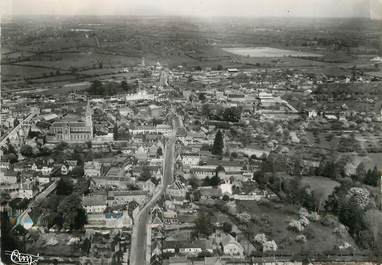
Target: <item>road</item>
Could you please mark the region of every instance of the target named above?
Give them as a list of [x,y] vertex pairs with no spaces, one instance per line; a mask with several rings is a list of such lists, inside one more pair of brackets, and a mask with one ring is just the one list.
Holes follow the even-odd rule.
[[25,123],[29,122],[34,116],[38,114],[37,110],[32,110],[32,112],[23,120],[14,128],[13,128],[11,132],[10,132],[1,140],[0,145],[0,146],[4,146],[6,144],[7,140],[8,139],[19,131],[23,125]]
[[174,131],[167,141],[165,148],[164,156],[163,177],[162,181],[160,185],[160,189],[156,192],[150,200],[139,213],[136,221],[133,227],[132,239],[130,255],[130,265],[142,265],[146,264],[146,258],[147,226],[150,220],[150,212],[152,208],[160,197],[162,196],[166,189],[168,184],[169,184],[173,181],[173,177],[175,160],[175,150],[176,134],[176,130],[181,123],[181,119],[178,115],[175,122]]
[[18,226],[20,224],[24,223],[28,213],[30,212],[31,208],[36,207],[53,191],[56,189],[58,182],[58,180],[56,180],[44,190],[42,192],[35,196],[35,198],[29,203],[28,208],[21,213],[17,218],[16,223],[13,227],[12,230]]

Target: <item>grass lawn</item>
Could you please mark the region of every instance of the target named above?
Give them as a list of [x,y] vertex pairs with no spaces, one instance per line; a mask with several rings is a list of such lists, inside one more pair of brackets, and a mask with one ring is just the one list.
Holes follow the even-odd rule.
[[326,200],[330,194],[332,194],[335,188],[335,187],[340,186],[340,183],[334,180],[329,179],[329,178],[318,176],[312,176],[310,177],[303,177],[301,181],[303,185],[309,185],[312,190],[316,193],[321,194],[323,199],[322,201]]

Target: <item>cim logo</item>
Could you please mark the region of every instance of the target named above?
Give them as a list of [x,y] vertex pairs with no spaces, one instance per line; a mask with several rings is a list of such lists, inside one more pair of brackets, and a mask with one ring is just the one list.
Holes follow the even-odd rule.
[[40,259],[39,254],[35,255],[21,253],[17,250],[13,250],[12,252],[8,251],[6,251],[6,254],[10,256],[11,261],[15,264],[22,265],[33,265],[37,264],[38,260]]

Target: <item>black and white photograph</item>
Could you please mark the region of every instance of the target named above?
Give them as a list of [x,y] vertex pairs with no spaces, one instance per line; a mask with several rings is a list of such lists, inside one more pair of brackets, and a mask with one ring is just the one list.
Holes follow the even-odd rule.
[[1,265],[323,265],[382,265],[382,0],[0,0],[0,243]]

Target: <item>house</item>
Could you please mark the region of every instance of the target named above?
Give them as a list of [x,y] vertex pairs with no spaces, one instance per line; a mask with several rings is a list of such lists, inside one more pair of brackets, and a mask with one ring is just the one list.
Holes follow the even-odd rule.
[[177,212],[172,210],[168,210],[163,212],[163,222],[166,224],[177,224],[179,222],[177,216]]
[[198,240],[190,242],[191,241],[175,241],[177,240],[165,241],[163,243],[163,253],[169,253],[173,254],[178,253],[182,255],[191,256],[196,256],[200,253],[204,251],[212,253],[213,252],[211,240],[203,239],[202,240]]
[[148,156],[148,154],[146,150],[143,146],[141,146],[136,150],[135,155],[135,157],[139,160],[147,160]]
[[225,236],[227,237],[224,237],[221,243],[223,250],[223,251],[225,255],[234,256],[243,256],[244,250],[243,246],[238,242],[236,240],[233,236],[229,235]]
[[0,183],[3,184],[13,184],[17,183],[17,179],[16,172],[2,169],[0,171]]
[[46,184],[50,182],[50,177],[48,176],[38,175],[37,180],[40,184]]
[[191,168],[190,173],[196,177],[197,179],[201,180],[207,177],[214,175],[215,171],[215,167],[214,169],[210,168],[200,167],[194,167],[196,168]]
[[225,195],[231,195],[233,194],[232,189],[233,184],[231,184],[229,180],[225,180],[227,181],[223,181],[225,182],[219,185],[219,189],[220,189],[222,194]]
[[10,164],[11,163],[7,162],[0,161],[0,169],[4,169],[9,170],[10,168]]
[[118,167],[111,167],[106,173],[105,175],[94,177],[92,179],[93,184],[97,186],[106,187],[117,186],[121,186],[129,184],[129,179],[127,178],[122,174],[124,172]]
[[170,196],[174,198],[181,199],[181,200],[185,199],[187,191],[187,187],[186,187],[185,183],[178,178],[176,178],[176,179],[172,184],[167,187],[166,193]]
[[43,166],[40,171],[41,172],[43,176],[47,176],[51,174],[53,170],[53,169],[52,167],[44,166]]
[[185,166],[189,166],[194,165],[194,166],[199,165],[200,160],[200,156],[199,154],[189,153],[187,154],[182,154],[181,157],[182,164]]
[[149,179],[145,181],[141,181],[136,184],[143,190],[148,192],[149,193],[153,193],[154,189],[155,191],[156,185],[151,179]]
[[115,229],[119,229],[124,228],[131,227],[132,223],[132,221],[126,209],[116,208],[107,208],[104,213],[96,213],[88,214],[87,217],[87,223],[84,228]]
[[64,163],[61,167],[60,171],[62,175],[67,175],[69,172],[69,167],[66,165]]
[[272,251],[277,251],[278,247],[275,241],[273,240],[269,241],[268,241],[263,244],[263,252]]
[[105,193],[101,193],[103,194],[94,194],[89,196],[83,197],[83,206],[88,214],[91,213],[103,213],[105,210],[107,206],[106,199],[107,201],[107,194]]
[[183,245],[182,243],[179,247],[179,254],[183,254],[189,256],[193,256],[198,254],[204,251],[207,252],[211,253],[213,252],[212,245],[211,241],[206,239],[202,240],[197,240],[192,242],[182,241]]
[[140,205],[145,202],[148,194],[146,191],[135,190],[131,191],[130,190],[128,191],[110,191],[108,194],[107,201],[109,205],[119,205],[126,204],[134,200],[135,201]]
[[221,190],[217,188],[208,186],[209,187],[199,187],[199,191],[200,197],[202,200],[209,199],[217,199],[221,197],[222,195]]
[[24,183],[21,183],[18,192],[18,197],[20,198],[24,198],[29,199],[33,198],[33,192],[32,185],[31,181],[28,181]]
[[90,177],[98,177],[101,175],[101,171],[102,165],[100,162],[93,161],[89,161],[84,163],[84,172],[85,176]]

